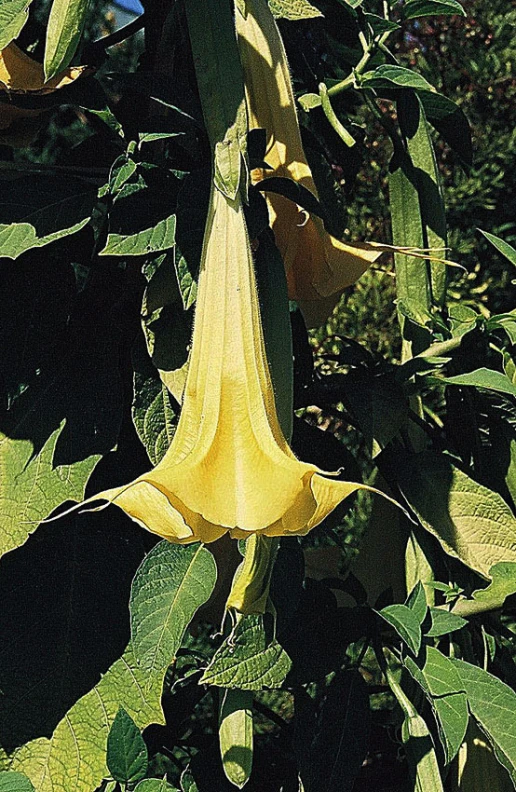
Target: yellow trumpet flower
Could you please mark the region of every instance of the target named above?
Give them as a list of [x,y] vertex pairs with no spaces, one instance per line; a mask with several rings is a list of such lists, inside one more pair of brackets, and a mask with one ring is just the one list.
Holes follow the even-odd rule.
[[321,522],[344,498],[365,485],[338,480],[335,474],[322,472],[314,465],[297,461],[279,426],[264,345],[252,256],[240,195],[233,201],[212,187],[198,287],[198,294],[190,358],[181,414],[174,438],[162,461],[150,471],[127,485],[105,491],[88,500],[105,500],[118,506],[143,527],[173,542],[212,542],[228,531],[233,538],[245,538],[254,533],[270,536],[306,533]]
[[[266,0],[246,0],[246,15],[236,11],[238,39],[244,74],[250,129],[261,128],[266,130],[267,139],[265,159],[271,171],[253,170],[252,179],[256,182],[267,176],[291,178],[312,192],[317,199],[318,193],[303,148],[287,59],[280,33]],[[309,326],[321,324],[335,306],[342,291],[355,282],[383,252],[366,245],[349,246],[327,233],[320,218],[312,216],[281,195],[267,193],[269,214],[276,241],[285,265],[289,287],[289,297],[298,301]]]

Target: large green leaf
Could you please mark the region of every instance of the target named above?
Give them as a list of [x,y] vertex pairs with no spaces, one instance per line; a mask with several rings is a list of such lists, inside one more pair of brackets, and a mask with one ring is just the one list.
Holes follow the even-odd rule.
[[243,617],[233,634],[226,640],[215,654],[201,679],[201,683],[245,690],[257,690],[280,687],[291,667],[291,661],[276,639],[268,640],[263,624],[263,617],[259,615],[250,615]]
[[448,384],[462,386],[476,387],[516,396],[516,387],[506,375],[500,372],[491,369],[481,368],[464,374],[441,378],[434,378],[435,382],[443,381]]
[[50,79],[69,64],[73,58],[82,34],[90,4],[90,0],[53,0],[47,27],[44,62],[45,76],[46,80]]
[[493,565],[502,561],[516,561],[516,519],[511,510],[499,494],[479,484],[452,463],[448,457],[431,452],[422,453],[399,458],[397,462],[398,483],[403,494],[425,528],[438,539],[444,550],[487,578]]
[[[389,174],[389,199],[391,211],[392,235],[394,245],[422,248],[424,244],[424,235],[419,200],[417,181],[414,167],[408,155],[399,150],[393,157]],[[396,281],[399,314],[404,338],[409,342],[409,335],[416,333],[421,337],[417,342],[416,353],[428,345],[429,335],[421,330],[405,328],[408,316],[417,325],[426,326],[431,320],[431,290],[428,269],[425,261],[420,258],[407,256],[396,253],[395,257]]]
[[118,362],[123,338],[121,334],[119,292],[113,287],[106,298],[104,280],[92,278],[78,300],[75,276],[70,265],[50,256],[38,265],[38,275],[34,278],[34,263],[30,260],[15,264],[5,263],[0,274],[1,291],[11,297],[5,301],[0,322],[0,342],[3,350],[0,368],[3,390],[0,414],[0,555],[25,542],[38,523],[63,501],[83,499],[85,486],[100,457],[112,449],[117,440],[121,407],[121,386]]
[[473,151],[470,126],[464,111],[454,102],[447,97],[435,91],[418,89],[417,94],[423,106],[428,121],[434,126],[444,139],[460,156],[465,163],[471,165],[473,161]]
[[306,0],[269,0],[269,6],[273,14],[277,18],[284,18],[290,20],[296,20],[316,18],[324,16],[319,10]]
[[469,719],[467,700],[460,677],[450,659],[446,657],[438,650],[428,645],[422,659],[418,658],[418,662],[407,656],[404,661],[406,668],[421,686],[429,700],[437,720],[440,736],[445,753],[446,764],[450,762],[457,753],[464,739]]
[[[398,100],[397,105],[398,119],[407,143],[407,149],[414,169],[411,174],[415,179],[423,228],[423,246],[434,250],[434,257],[444,257],[447,242],[446,221],[441,182],[423,103],[415,93],[404,93]],[[443,308],[445,303],[446,295],[447,265],[434,261],[429,261],[430,284],[432,304]]]
[[34,787],[28,778],[20,773],[6,771],[2,771],[0,774],[0,792],[34,792]]
[[4,49],[12,40],[17,38],[28,18],[28,10],[32,0],[3,0],[0,3],[0,50]]
[[209,599],[215,585],[217,573],[213,555],[202,545],[195,544],[186,546],[174,545],[162,540],[148,555],[137,572],[133,583],[130,602],[132,638],[135,656],[147,675],[148,683],[153,684],[154,677],[160,677],[173,660],[180,646],[184,633],[197,609]]
[[478,589],[472,593],[473,599],[487,609],[496,608],[500,608],[503,604],[506,598],[516,593],[516,562],[499,562],[490,569],[489,574],[491,578],[491,582],[486,588]]
[[63,502],[70,499],[79,501],[83,499],[87,481],[100,458],[98,454],[72,464],[55,466],[53,462],[57,444],[65,426],[65,421],[52,433],[41,450],[35,454],[32,440],[14,439],[0,434],[0,474],[2,485],[0,492],[0,555],[7,553],[25,542],[31,533],[36,530],[39,522]]
[[458,14],[462,16],[466,15],[463,7],[458,0],[409,0],[402,7],[403,18],[407,20],[425,16],[455,15]]
[[29,180],[26,176],[9,181],[9,188],[4,190],[0,203],[0,214],[3,221],[0,225],[0,257],[15,259],[23,253],[33,248],[41,247],[78,231],[84,227],[90,219],[97,196],[97,190],[89,184],[73,179],[64,179],[47,176],[43,177],[32,175]]
[[[0,743],[9,753],[32,739],[51,736],[57,725],[76,701],[90,691],[114,662],[120,658],[131,636],[128,603],[132,579],[151,538],[119,510],[111,509],[99,513],[71,514],[51,524],[42,526],[24,545],[0,559],[0,634],[9,636],[9,641],[3,641],[0,653],[0,687],[2,694],[0,712]],[[99,488],[110,479],[105,462],[95,473]],[[112,454],[113,462],[123,464],[120,453]],[[134,472],[127,464],[123,466],[129,476]]]
[[73,706],[58,725],[51,738],[41,738],[31,741],[16,752],[13,759],[12,768],[25,774],[32,782],[37,792],[92,792],[109,773],[106,763],[106,751],[109,729],[119,708],[123,707],[141,730],[152,723],[164,723],[160,702],[164,672],[159,679],[157,674],[151,679],[138,665],[130,645],[123,656],[113,665],[96,686]]
[[498,759],[506,768],[511,776],[514,785],[516,782],[516,693],[510,687],[500,680],[482,669],[461,660],[453,660],[468,698],[468,704],[473,715],[489,738],[492,744]]
[[132,719],[124,709],[120,707],[111,726],[107,741],[107,751],[106,762],[113,779],[121,783],[134,782],[144,777],[148,767],[148,751],[140,731]]

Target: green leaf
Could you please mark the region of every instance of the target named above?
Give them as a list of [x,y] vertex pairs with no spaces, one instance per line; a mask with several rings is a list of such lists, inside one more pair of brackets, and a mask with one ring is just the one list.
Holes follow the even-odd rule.
[[516,266],[516,249],[502,239],[488,232],[478,229],[491,244],[512,264]]
[[10,42],[18,37],[28,18],[28,11],[32,0],[4,0],[0,5],[0,50],[3,50]]
[[140,781],[134,790],[134,792],[179,792],[179,790],[168,783],[165,779],[151,778]]
[[476,387],[503,393],[516,397],[516,387],[505,374],[497,371],[485,368],[481,368],[474,371],[463,374],[450,377],[440,378],[431,378],[435,382],[442,382],[452,385]]
[[388,606],[377,612],[385,621],[391,625],[413,653],[417,656],[421,643],[421,629],[419,620],[413,610],[405,605],[399,604],[394,604]]
[[[407,321],[407,314],[416,325],[423,327],[432,321],[430,281],[425,261],[417,257],[410,257],[395,252],[396,287],[398,302],[398,312],[403,336],[407,343],[414,343],[418,347],[413,350],[413,354],[422,350],[429,342],[429,334],[425,331],[412,328]],[[414,173],[414,167],[408,155],[398,152],[392,160],[388,178],[393,244],[400,246],[406,246],[420,248],[424,246],[424,238],[417,183]],[[417,336],[413,339],[408,336]]]
[[171,397],[167,389],[158,377],[155,369],[151,365],[145,366],[145,373],[140,365],[135,364],[134,391],[132,414],[134,425],[152,464],[155,465],[159,463],[170,446],[177,424],[177,414],[173,407]]
[[202,0],[189,0],[186,7],[189,34],[194,60],[196,75],[206,128],[214,157],[215,184],[227,196],[234,199],[239,188],[243,171],[242,159],[246,152],[247,128],[243,75],[236,37],[231,3],[220,0],[214,0],[207,4]]
[[392,379],[382,376],[376,376],[363,367],[350,370],[342,380],[342,390],[344,402],[357,422],[363,435],[369,451],[374,458],[389,444],[408,420],[408,402],[400,385]]
[[217,572],[213,555],[202,545],[179,546],[163,541],[153,548],[141,565],[133,582],[130,605],[132,638],[135,655],[147,676],[148,684],[153,684],[155,678],[160,678],[173,660],[180,646],[184,633],[197,609],[209,599],[215,585]]
[[[409,176],[414,179],[418,194],[423,234],[423,247],[432,249],[436,257],[444,257],[447,244],[447,233],[445,212],[441,181],[423,103],[418,96],[411,93],[402,95],[397,102],[398,119],[407,144],[407,148],[413,168]],[[431,299],[433,305],[443,308],[446,300],[447,266],[441,263],[429,260],[427,266],[429,270]]]
[[397,457],[397,467],[398,483],[403,494],[425,528],[438,539],[445,552],[457,558],[488,579],[491,567],[499,561],[516,561],[516,519],[508,506],[499,494],[478,483],[454,465],[448,457],[431,452]]
[[[24,546],[2,558],[0,562],[0,635],[10,635],[10,642],[4,642],[0,656],[1,704],[0,711],[0,743],[9,753],[30,740],[44,736],[49,737],[68,710],[97,684],[102,676],[123,653],[130,635],[128,602],[132,578],[144,554],[147,538],[142,530],[119,510],[112,509],[100,513],[70,514],[49,525],[43,525]],[[125,462],[116,451],[112,456],[114,467]],[[101,467],[96,475],[99,485],[103,474]],[[129,473],[126,457],[125,470]]]
[[12,768],[27,775],[34,785],[36,792],[92,792],[109,773],[106,763],[106,752],[109,729],[120,706],[125,709],[141,730],[153,723],[164,724],[160,701],[164,674],[149,679],[148,674],[139,668],[130,645],[123,656],[107,672],[96,686],[73,706],[58,725],[51,738],[38,738],[25,745],[14,754]]
[[269,6],[273,15],[277,18],[282,18],[290,20],[297,20],[317,18],[323,16],[320,10],[306,0],[269,0]]
[[489,571],[491,582],[487,587],[475,590],[472,594],[473,599],[490,608],[501,608],[507,597],[516,593],[516,562],[499,562],[491,567]]
[[133,234],[127,234],[109,233],[105,247],[100,251],[99,255],[138,256],[165,250],[172,248],[175,243],[175,235],[176,219],[174,214],[157,222],[155,226],[144,229]]
[[384,19],[384,18],[373,13],[364,12],[364,18],[369,25],[374,36],[380,35],[386,32],[392,32],[400,29],[400,25],[391,20]]
[[457,670],[467,695],[469,707],[473,715],[489,738],[498,759],[508,771],[514,784],[516,784],[516,693],[507,685],[497,678],[482,669],[461,660],[451,660]]
[[450,99],[433,90],[417,90],[418,96],[423,106],[427,118],[444,139],[459,155],[466,164],[471,165],[473,161],[473,150],[470,125],[464,111]]
[[419,580],[410,593],[406,601],[405,605],[412,610],[419,624],[421,625],[425,619],[427,612],[427,603],[425,590],[421,582]]
[[60,178],[32,176],[28,180],[27,176],[9,180],[9,189],[4,191],[0,204],[0,212],[3,221],[0,225],[0,256],[13,259],[30,249],[41,247],[78,231],[84,227],[90,219],[98,192],[88,184],[69,178],[65,180]]
[[94,455],[74,464],[54,466],[53,462],[57,444],[65,427],[64,421],[50,436],[41,450],[35,454],[32,440],[14,439],[0,434],[0,467],[5,473],[2,478],[2,489],[0,493],[1,514],[0,519],[0,556],[23,544],[36,529],[40,521],[48,515],[63,502],[70,499],[79,501],[84,498],[86,484],[101,455]]
[[259,615],[248,615],[243,617],[231,635],[218,649],[200,681],[201,684],[207,684],[230,688],[239,688],[243,690],[260,690],[264,688],[278,688],[283,683],[291,667],[291,661],[276,639],[268,641],[263,624],[263,617]]
[[0,290],[11,297],[4,302],[0,324],[0,341],[3,351],[0,365],[4,405],[0,413],[0,466],[2,482],[0,493],[0,556],[24,543],[40,521],[65,500],[82,500],[88,479],[102,455],[112,450],[117,440],[121,407],[120,377],[118,367],[122,305],[115,291],[107,298],[92,278],[78,301],[75,276],[71,266],[53,257],[49,251],[47,262],[40,262],[37,279],[33,277],[34,261],[4,262],[0,275]]
[[47,82],[60,71],[68,66],[73,58],[82,34],[90,4],[90,0],[53,0],[47,27],[44,62],[45,78]]
[[232,784],[240,789],[247,783],[251,774],[253,759],[253,692],[234,689],[229,689],[222,692],[222,696],[219,714],[219,741],[222,763],[226,777]]
[[113,779],[123,783],[136,781],[144,777],[147,771],[148,763],[148,751],[140,731],[128,713],[121,707],[118,711],[110,730],[107,740],[107,765]]
[[397,671],[390,664],[386,673],[388,683],[402,710],[404,717],[401,732],[402,741],[405,748],[411,779],[415,792],[443,792],[443,786],[432,737],[425,720],[420,716],[415,707],[404,691],[397,677]]
[[0,792],[34,792],[34,787],[28,778],[20,773],[8,771],[0,772]]
[[404,67],[390,64],[383,64],[371,72],[367,72],[362,79],[362,84],[368,87],[372,87],[376,89],[387,88],[401,89],[402,88],[411,88],[419,90],[433,91],[434,89],[423,76],[418,73]]
[[463,6],[458,0],[408,0],[402,7],[402,14],[404,19],[407,20],[425,16],[456,15],[466,16]]
[[415,661],[409,657],[405,658],[404,663],[407,669],[422,688],[429,700],[437,720],[440,736],[445,752],[446,764],[450,763],[457,753],[465,737],[469,716],[466,696],[463,690],[463,685],[460,677],[450,659],[445,656],[438,650],[431,646],[426,646],[424,661],[421,667],[421,660]]
[[319,94],[311,93],[306,93],[298,98],[298,102],[304,111],[307,112],[317,107],[321,106],[321,98]]
[[452,612],[438,608],[430,607],[431,621],[431,625],[426,634],[429,637],[439,637],[461,629],[467,624],[466,620],[460,616]]

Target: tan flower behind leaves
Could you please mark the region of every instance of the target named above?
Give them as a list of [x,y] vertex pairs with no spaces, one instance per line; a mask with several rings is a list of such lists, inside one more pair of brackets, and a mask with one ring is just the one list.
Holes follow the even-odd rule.
[[[250,128],[264,128],[267,138],[265,159],[271,170],[256,169],[252,175],[255,182],[269,176],[290,178],[309,190],[317,198],[317,190],[303,148],[286,54],[278,28],[265,0],[246,0],[247,15],[236,14],[240,50],[244,71]],[[284,261],[288,280],[290,298],[298,301],[309,326],[321,324],[335,306],[342,291],[356,281],[383,252],[366,244],[347,245],[327,233],[320,218],[309,214],[280,194],[268,193],[269,214],[277,245]]]

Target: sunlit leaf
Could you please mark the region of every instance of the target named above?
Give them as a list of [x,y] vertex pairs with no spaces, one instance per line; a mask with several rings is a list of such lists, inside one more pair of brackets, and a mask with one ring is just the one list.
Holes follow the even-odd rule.
[[180,646],[184,633],[197,609],[209,599],[216,581],[216,566],[212,554],[202,545],[198,544],[182,547],[164,541],[159,543],[148,555],[137,572],[133,583],[130,606],[132,638],[135,656],[147,675],[148,683],[152,684],[155,677],[163,675],[164,671],[173,660]]
[[230,640],[226,640],[215,654],[203,676],[201,683],[246,690],[257,690],[280,687],[290,669],[291,661],[276,639],[268,640],[263,624],[263,617],[259,615],[250,615],[242,618]]
[[46,245],[80,230],[89,222],[96,199],[96,189],[80,180],[32,176],[30,179],[21,177],[9,181],[9,189],[5,191],[0,199],[0,209],[3,222],[0,226],[0,256],[15,259],[28,250]]
[[133,234],[127,234],[109,233],[105,247],[100,251],[100,255],[138,256],[165,250],[172,248],[175,242],[175,214],[161,220],[156,225]]
[[441,378],[435,378],[435,382],[444,382],[451,385],[477,387],[507,394],[512,396],[516,396],[516,387],[505,374],[488,368],[481,368],[464,374]]
[[464,738],[466,732],[469,716],[466,697],[461,679],[449,658],[432,646],[427,646],[422,661],[416,661],[409,657],[405,658],[404,662],[407,669],[420,685],[428,697],[438,723],[440,736],[445,752],[446,762],[449,763],[457,753]]
[[276,18],[284,18],[290,20],[297,20],[317,18],[323,16],[320,10],[306,0],[269,0],[269,7]]
[[68,66],[74,55],[79,43],[84,28],[91,0],[53,0],[47,27],[44,64],[46,81],[58,74],[59,70]]
[[425,16],[457,15],[466,16],[466,13],[461,3],[456,0],[408,0],[402,7],[403,18],[407,20]]
[[394,604],[385,607],[378,612],[381,617],[394,628],[400,637],[414,654],[418,654],[421,643],[421,627],[418,619],[414,611],[405,605],[399,604]]
[[402,492],[425,528],[438,539],[444,550],[487,578],[493,565],[501,561],[516,561],[516,518],[500,495],[475,481],[453,464],[449,458],[429,451],[399,460],[398,473],[398,482]]
[[123,707],[141,730],[150,724],[164,722],[160,701],[161,697],[163,677],[149,680],[147,674],[140,669],[129,646],[123,657],[116,662],[93,689],[76,703],[58,725],[50,739],[44,738],[35,739],[24,746],[15,753],[12,767],[30,778],[37,792],[90,792],[98,786],[102,779],[110,775],[106,764],[106,748],[109,729],[119,708]]
[[28,11],[32,0],[8,0],[8,2],[4,2],[0,4],[0,50],[4,49],[12,40],[17,38],[24,26],[28,18]]
[[475,590],[472,594],[473,599],[491,608],[498,608],[502,606],[506,598],[516,593],[516,562],[499,562],[492,567],[489,571],[491,582],[487,587]]
[[506,684],[486,671],[462,660],[454,660],[452,662],[456,668],[466,692],[470,709],[473,715],[489,738],[498,759],[508,771],[514,784],[516,780],[516,722],[514,716],[516,709],[516,693]]
[[431,625],[426,632],[427,637],[439,637],[461,629],[467,624],[467,621],[459,615],[452,612],[437,608],[430,608],[431,620]]

